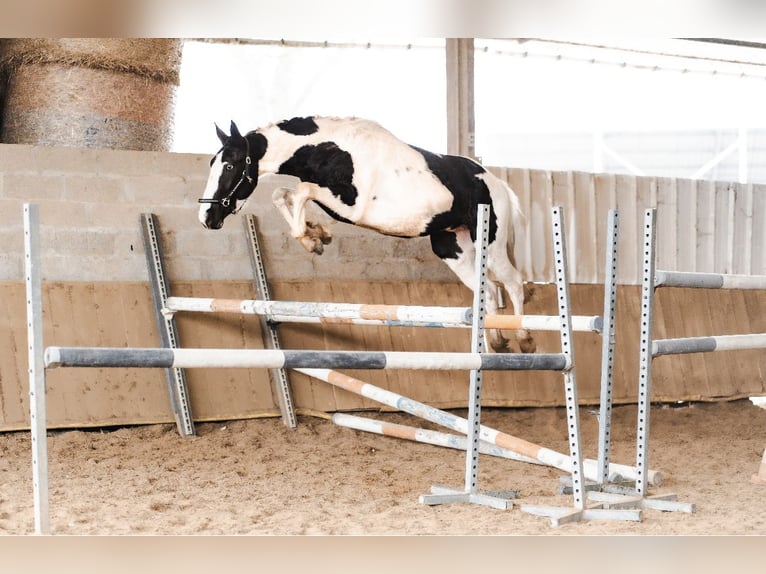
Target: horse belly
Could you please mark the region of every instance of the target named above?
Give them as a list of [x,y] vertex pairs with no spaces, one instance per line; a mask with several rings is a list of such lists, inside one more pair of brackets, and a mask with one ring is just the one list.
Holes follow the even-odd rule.
[[364,198],[356,223],[379,231],[386,234],[407,237],[416,237],[423,233],[434,216],[449,210],[453,202],[453,195],[439,183],[437,179],[428,173],[411,174],[394,172],[393,174],[384,178],[379,177],[376,185],[370,187]]

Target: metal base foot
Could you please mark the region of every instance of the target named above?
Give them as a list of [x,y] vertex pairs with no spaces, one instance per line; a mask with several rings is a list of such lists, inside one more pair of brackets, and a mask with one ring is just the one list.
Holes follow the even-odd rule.
[[667,494],[642,497],[636,492],[629,493],[623,492],[589,491],[587,494],[589,500],[599,502],[603,508],[618,509],[636,508],[658,510],[668,512],[679,512],[692,513],[696,510],[694,503],[677,502],[677,494]]
[[[611,491],[612,488],[622,489],[627,492],[629,489],[632,493],[632,488],[635,483],[629,480],[623,480],[620,475],[614,475],[609,478],[609,482],[605,484],[590,480],[583,481],[583,491],[597,491],[607,490]],[[571,476],[566,475],[559,478],[559,485],[556,491],[557,495],[570,495],[573,493]]]
[[476,493],[467,492],[451,488],[439,486],[431,486],[431,494],[423,495],[419,496],[419,502],[428,505],[433,505],[457,503],[469,503],[482,505],[497,509],[504,510],[511,509],[514,504],[511,499],[518,498],[518,491],[511,491]]
[[527,513],[539,516],[550,518],[552,526],[557,527],[564,524],[586,520],[617,520],[639,522],[642,520],[642,511],[639,509],[611,509],[595,507],[583,509],[552,507],[529,505],[521,505],[520,510]]

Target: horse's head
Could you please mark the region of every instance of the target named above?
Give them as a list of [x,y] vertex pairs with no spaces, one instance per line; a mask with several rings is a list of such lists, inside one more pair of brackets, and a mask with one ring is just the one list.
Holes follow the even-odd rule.
[[225,134],[216,124],[216,132],[222,144],[221,148],[211,160],[208,181],[202,198],[197,201],[202,204],[199,211],[199,219],[203,226],[209,229],[220,229],[223,225],[224,220],[229,214],[237,212],[256,187],[258,176],[258,161],[265,154],[266,140],[261,134],[241,135],[235,123],[231,121],[230,135]]

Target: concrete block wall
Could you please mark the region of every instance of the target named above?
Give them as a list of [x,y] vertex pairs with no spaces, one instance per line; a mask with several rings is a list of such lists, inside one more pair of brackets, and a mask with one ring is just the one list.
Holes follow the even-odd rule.
[[[22,203],[31,201],[40,205],[42,265],[44,281],[147,281],[139,219],[141,212],[152,212],[158,216],[169,278],[177,281],[251,279],[251,273],[241,215],[230,216],[222,230],[204,230],[197,220],[198,202],[207,178],[209,155],[45,147],[0,144],[0,280],[23,280],[23,234]],[[290,178],[265,177],[241,213],[252,212],[258,219],[269,276],[276,280],[339,279],[456,281],[451,272],[432,254],[428,238],[398,239],[334,221],[316,207],[307,211],[313,220],[326,224],[335,237],[322,256],[308,254],[289,234],[287,225],[271,204],[271,191]]]

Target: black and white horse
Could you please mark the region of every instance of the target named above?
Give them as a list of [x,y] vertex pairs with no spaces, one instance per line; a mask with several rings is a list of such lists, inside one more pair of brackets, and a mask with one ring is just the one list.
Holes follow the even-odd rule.
[[[200,223],[208,229],[220,229],[227,215],[237,212],[254,190],[261,174],[288,174],[300,180],[294,188],[279,188],[272,195],[273,204],[289,224],[292,235],[310,252],[321,254],[332,237],[322,225],[305,221],[305,205],[311,199],[334,219],[398,237],[429,236],[434,253],[445,262],[467,287],[473,289],[477,204],[491,204],[487,270],[489,285],[486,304],[488,314],[498,310],[498,282],[506,289],[517,315],[523,314],[524,295],[522,277],[513,262],[513,227],[522,217],[517,197],[508,185],[472,160],[462,157],[436,154],[404,143],[375,122],[356,118],[298,117],[252,131],[243,136],[232,121],[229,136],[216,126],[222,147],[211,160],[209,177],[199,212]],[[497,351],[508,350],[508,340],[497,330],[488,332],[490,346]],[[518,330],[516,335],[522,352],[535,352],[535,343],[527,331]]]

